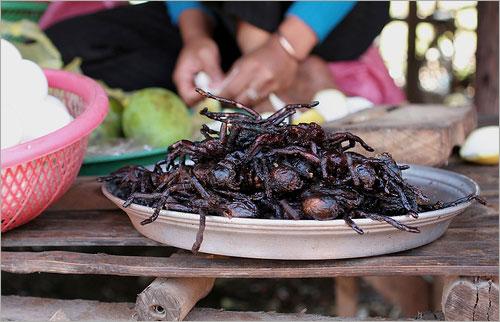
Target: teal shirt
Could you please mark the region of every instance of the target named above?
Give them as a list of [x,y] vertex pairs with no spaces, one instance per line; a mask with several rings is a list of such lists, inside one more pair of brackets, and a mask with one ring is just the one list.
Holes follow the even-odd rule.
[[[295,1],[289,8],[286,14],[296,16],[309,26],[314,31],[320,42],[324,40],[328,35],[343,19],[352,9],[357,1]],[[173,23],[177,24],[180,16],[182,12],[188,9],[194,9],[207,10],[199,1],[167,1],[168,12]]]

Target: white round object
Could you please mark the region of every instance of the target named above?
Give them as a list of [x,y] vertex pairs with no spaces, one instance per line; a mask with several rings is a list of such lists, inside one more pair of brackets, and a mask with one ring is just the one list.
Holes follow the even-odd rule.
[[1,39],[1,47],[2,65],[5,63],[11,63],[15,61],[18,61],[22,59],[22,57],[20,53],[14,45],[7,41],[3,39]]
[[63,103],[56,98],[49,95],[32,109],[30,114],[26,115],[24,122],[25,122],[22,140],[24,142],[32,140],[48,134],[57,130],[63,127],[72,121],[73,118],[71,117]]
[[487,164],[494,163],[495,158],[498,163],[499,149],[499,139],[500,133],[499,126],[486,126],[472,131],[465,141],[460,150],[460,156],[465,159],[474,162]]
[[2,39],[1,42],[1,66],[0,70],[1,76],[1,92],[2,106],[6,106],[4,105],[7,104],[7,97],[9,97],[9,102],[12,102],[11,106],[15,106],[14,92],[16,92],[15,88],[21,87],[21,84],[16,76],[17,67],[20,63],[22,59],[21,55],[15,47],[10,43]]
[[354,113],[362,110],[365,109],[373,107],[374,105],[371,101],[363,97],[359,97],[358,96],[354,97],[347,97],[346,102],[347,108],[349,112],[350,113]]
[[[42,70],[38,65],[31,61],[23,59],[16,67],[14,75],[8,75],[8,77],[14,77],[12,90],[15,91],[10,95],[15,95],[16,103],[29,104],[43,100],[48,95],[48,83],[45,75]],[[31,110],[30,105],[25,106],[26,111]]]
[[312,101],[318,101],[319,105],[314,108],[324,117],[325,121],[330,121],[342,118],[349,114],[347,106],[346,98],[344,94],[338,90],[334,89],[327,89],[317,92],[314,97]]
[[210,87],[211,79],[209,75],[205,72],[201,71],[195,75],[194,83],[196,87],[201,89],[205,91],[210,91]]
[[60,99],[56,97],[51,95],[47,95],[45,99],[45,100],[48,105],[48,106],[52,106],[53,108],[58,110],[59,115],[60,115],[66,119],[68,123],[72,121],[73,117],[69,114],[68,110],[64,104]]
[[0,114],[1,124],[1,149],[3,149],[14,146],[20,143],[22,138],[23,126],[23,122],[21,114],[19,111],[7,105],[2,102],[1,110]]
[[208,128],[215,131],[219,131],[221,127],[222,123],[218,121],[212,121],[214,122],[207,123]]

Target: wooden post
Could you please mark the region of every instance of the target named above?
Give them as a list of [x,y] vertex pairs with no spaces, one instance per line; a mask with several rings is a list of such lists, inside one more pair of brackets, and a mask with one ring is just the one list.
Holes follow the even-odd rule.
[[417,4],[413,1],[409,1],[409,12],[407,20],[408,24],[408,34],[407,65],[406,88],[406,95],[409,102],[414,103],[418,103],[422,101],[420,90],[418,84],[418,77],[419,63],[416,56],[416,28],[418,23],[417,10]]
[[495,280],[486,278],[474,277],[461,277],[447,282],[444,287],[442,301],[442,309],[446,320],[458,320],[462,321],[466,320],[479,321],[499,321],[499,313],[498,309],[499,303],[498,278]]
[[135,308],[138,320],[175,321],[183,320],[199,300],[206,296],[210,292],[213,287],[215,278],[157,278],[142,292],[138,295]]
[[489,2],[478,1],[478,8],[477,46],[476,59],[475,103],[480,114],[499,115],[499,101],[498,97],[499,87],[499,77],[498,73],[499,69],[499,5],[497,1]]
[[355,277],[336,277],[335,280],[335,297],[337,316],[342,317],[355,317],[357,313],[358,300],[359,290],[359,278]]
[[457,277],[455,276],[433,276],[433,280],[431,284],[431,299],[430,308],[433,312],[437,311],[441,311],[441,304],[443,292],[443,288],[445,284],[449,279],[453,279]]

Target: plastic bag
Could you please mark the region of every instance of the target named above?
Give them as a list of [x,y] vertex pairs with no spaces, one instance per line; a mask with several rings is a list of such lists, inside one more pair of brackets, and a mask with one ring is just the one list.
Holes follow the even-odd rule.
[[354,96],[363,97],[376,104],[402,104],[406,99],[404,92],[396,85],[389,74],[380,54],[377,47],[372,46],[358,60],[350,61],[344,61],[329,63],[329,67],[336,84],[340,90],[348,96]]
[[2,37],[12,43],[20,52],[23,58],[33,61],[43,68],[62,69],[63,63],[60,53],[50,40],[44,33],[37,24],[31,21],[24,19],[16,22],[0,21],[0,33]]

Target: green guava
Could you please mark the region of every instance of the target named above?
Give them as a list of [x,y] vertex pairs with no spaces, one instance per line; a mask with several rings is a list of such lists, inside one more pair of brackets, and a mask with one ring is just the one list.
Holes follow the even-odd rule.
[[119,101],[112,97],[109,97],[109,109],[108,113],[106,117],[99,127],[97,128],[91,133],[90,140],[91,143],[96,143],[123,136],[122,125],[122,116],[124,108],[122,104]]
[[190,137],[192,126],[190,113],[182,100],[175,94],[168,90],[160,88],[146,88],[133,93],[123,114],[122,123],[123,130],[126,137],[133,139],[140,143],[149,145],[152,147],[166,147],[181,139],[186,139]]

